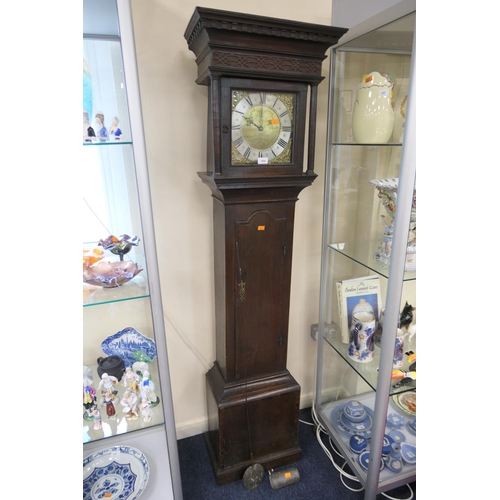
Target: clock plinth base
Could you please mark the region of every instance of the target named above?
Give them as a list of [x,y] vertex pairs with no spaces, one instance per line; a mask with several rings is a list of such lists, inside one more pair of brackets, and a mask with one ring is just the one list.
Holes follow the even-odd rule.
[[288,371],[260,378],[238,382],[226,383],[216,362],[212,369],[206,374],[209,421],[209,429],[205,434],[207,444],[218,486],[242,479],[245,470],[251,465],[259,463],[267,470],[297,462],[303,457],[298,442],[300,387]]

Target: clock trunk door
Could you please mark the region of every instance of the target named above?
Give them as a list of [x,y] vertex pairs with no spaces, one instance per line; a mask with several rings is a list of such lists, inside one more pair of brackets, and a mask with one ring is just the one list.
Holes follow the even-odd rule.
[[235,279],[235,342],[236,348],[235,371],[236,379],[249,379],[286,370],[287,340],[291,261],[291,245],[287,245],[287,219],[284,214],[280,217],[267,210],[260,210],[253,213],[247,221],[236,221],[235,261],[236,265]]

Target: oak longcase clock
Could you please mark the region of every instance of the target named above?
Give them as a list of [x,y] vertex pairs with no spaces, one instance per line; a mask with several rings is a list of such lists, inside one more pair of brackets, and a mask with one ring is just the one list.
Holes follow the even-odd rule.
[[209,428],[205,435],[217,483],[222,484],[241,479],[248,467],[258,463],[269,469],[295,462],[302,458],[298,443],[298,421],[300,402],[300,386],[286,368],[295,205],[300,191],[315,181],[314,156],[316,125],[317,87],[322,80],[321,70],[327,49],[336,44],[347,29],[197,7],[185,31],[189,49],[195,53],[198,70],[197,84],[208,86],[207,167],[197,174],[211,190],[213,197],[216,361],[206,375],[208,419]]

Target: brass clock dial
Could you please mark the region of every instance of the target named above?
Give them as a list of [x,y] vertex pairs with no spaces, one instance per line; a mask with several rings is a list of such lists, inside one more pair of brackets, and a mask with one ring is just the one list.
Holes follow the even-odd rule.
[[257,164],[291,164],[291,147],[293,135],[293,119],[295,100],[295,95],[290,93],[282,93],[233,90],[232,95],[231,127],[232,157],[232,165]]

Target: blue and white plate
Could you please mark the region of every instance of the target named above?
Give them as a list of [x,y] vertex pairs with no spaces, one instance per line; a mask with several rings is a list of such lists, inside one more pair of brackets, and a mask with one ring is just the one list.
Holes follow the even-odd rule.
[[[362,467],[367,472],[370,459],[370,451],[363,451],[359,456],[359,462]],[[384,470],[385,465],[383,460],[381,458],[380,467],[380,471]]]
[[416,464],[416,446],[412,444],[406,442],[401,444],[401,454],[403,461],[407,464],[412,464],[410,465]]
[[137,500],[145,489],[148,482],[150,469],[147,459],[141,451],[129,446],[114,446],[109,448],[103,449],[88,456],[83,461],[83,500]]
[[128,327],[108,337],[102,342],[101,347],[102,351],[108,356],[116,355],[123,359],[126,367],[132,366],[138,360],[134,358],[134,353],[138,352],[148,356],[151,360],[155,359],[157,355],[156,346],[154,340],[150,339],[131,327]]
[[365,419],[360,422],[353,422],[347,419],[343,411],[345,405],[342,405],[334,410],[332,416],[332,424],[341,432],[350,436],[355,435],[359,435],[367,438],[371,438],[373,423],[373,410],[365,406],[364,408],[366,413]]

